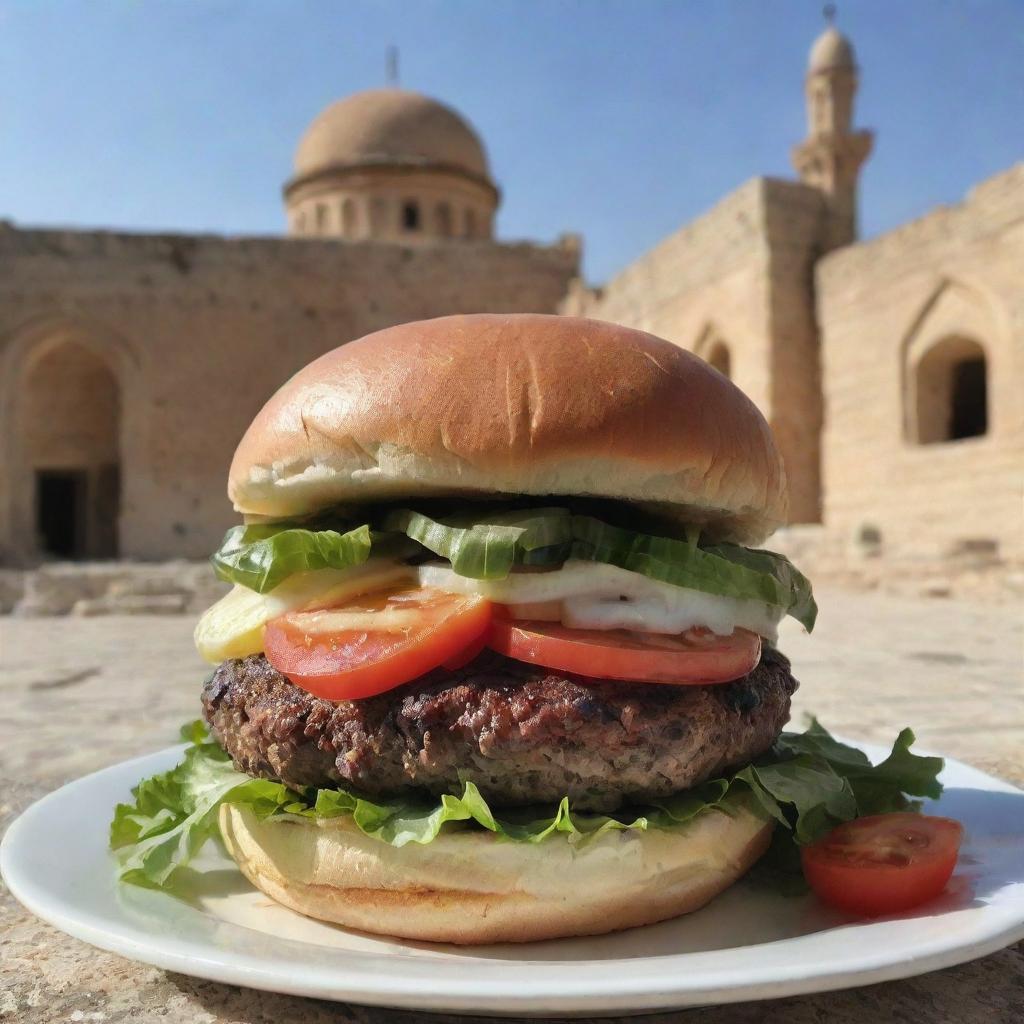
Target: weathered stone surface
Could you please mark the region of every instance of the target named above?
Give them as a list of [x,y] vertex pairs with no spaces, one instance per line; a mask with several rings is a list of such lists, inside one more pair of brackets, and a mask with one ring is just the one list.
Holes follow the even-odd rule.
[[[1016,608],[825,590],[820,593],[821,619],[812,637],[787,624],[781,641],[801,682],[793,714],[814,711],[828,726],[853,738],[886,742],[905,724],[914,725],[922,747],[943,751],[1024,785],[1024,693],[1021,686],[1022,625]],[[191,619],[176,618],[0,619],[0,700],[0,813],[6,821],[37,798],[76,776],[174,742],[178,725],[197,713],[199,682],[207,670],[190,647]],[[166,973],[101,952],[61,934],[32,917],[5,894],[0,899],[0,1020],[20,1024],[95,1021],[101,1024],[315,1024],[344,1021],[372,1024],[408,1024],[421,1019],[457,1024],[470,1018],[426,1015],[326,1003],[237,988]],[[645,1019],[666,1023],[699,1016],[702,1024],[863,1024],[887,1021],[914,1024],[1016,1024],[1024,1004],[1024,944],[962,966],[913,979],[842,992],[657,1015]]]
[[595,293],[575,289],[563,304],[563,311],[626,324],[661,336],[707,359],[726,351],[729,375],[753,400],[769,420],[786,462],[790,484],[792,521],[800,523],[819,519],[819,492],[817,439],[821,424],[820,389],[813,290],[807,287],[827,219],[824,195],[809,185],[757,177],[738,188],[697,219],[674,232]]
[[[875,238],[831,253],[816,266],[816,288],[823,357],[823,397],[828,414],[822,440],[824,515],[828,527],[844,538],[853,538],[865,523],[876,527],[887,549],[921,557],[989,550],[989,554],[1020,566],[1024,553],[1021,507],[1024,500],[1024,405],[1021,401],[1024,307],[1019,268],[1024,264],[1024,165],[1018,165],[976,186],[962,203],[943,208]],[[923,360],[966,343],[977,345],[985,360],[988,423],[986,434],[945,443],[926,443],[934,418],[948,419],[940,387],[922,371]]]
[[[17,576],[18,589],[11,585],[11,593],[20,595],[10,608],[17,616],[25,618],[70,614],[93,616],[105,614],[171,614],[187,611],[195,612],[206,608],[226,592],[229,586],[216,579],[208,562],[190,562],[176,560],[163,563],[98,562],[90,563],[57,563],[7,576]],[[0,578],[0,598],[4,583]]]
[[225,494],[227,470],[237,441],[266,399],[298,369],[335,346],[396,323],[464,312],[553,312],[579,270],[580,254],[576,244],[495,243],[487,240],[425,241],[415,245],[322,238],[243,238],[10,229],[0,232],[0,488],[0,564],[20,565],[36,555],[35,472],[57,466],[81,472],[87,496],[85,556],[142,558],[207,557],[236,517]]
[[94,617],[100,615],[174,615],[181,614],[186,610],[188,601],[187,594],[135,594],[129,593],[118,595],[112,594],[96,599],[84,599],[77,601],[70,611],[72,615],[80,617]]
[[[1024,261],[1024,165],[1018,165],[976,186],[965,200],[867,241],[843,245],[825,256],[837,212],[819,188],[761,177],[749,181],[697,219],[675,231],[597,290],[571,289],[562,309],[649,330],[707,358],[725,350],[731,378],[754,400],[770,422],[788,467],[792,523],[824,521],[842,563],[852,573],[873,548],[906,563],[949,556],[972,563],[1024,565],[1021,507],[1024,500],[1024,405],[1020,400],[1024,312],[1019,269]],[[985,356],[987,428],[983,435],[933,444],[928,430],[944,434],[952,417],[951,377],[967,349]],[[935,357],[942,345],[952,353],[941,374],[921,374],[922,359]]]
[[904,552],[893,553],[873,529],[863,527],[849,537],[820,524],[807,524],[783,528],[771,537],[768,546],[785,555],[815,582],[834,584],[852,590],[884,590],[894,594],[982,600],[1002,604],[1018,600],[1024,592],[1024,575],[1010,563],[994,558],[989,554],[966,552],[945,557],[914,555]]
[[0,569],[0,614],[9,613],[22,598],[24,593],[24,574],[19,570]]

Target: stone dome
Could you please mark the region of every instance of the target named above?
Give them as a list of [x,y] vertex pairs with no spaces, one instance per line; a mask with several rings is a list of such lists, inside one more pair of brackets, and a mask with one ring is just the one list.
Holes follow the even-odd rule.
[[473,128],[455,111],[441,102],[412,91],[395,88],[384,88],[360,92],[333,103],[317,116],[302,138],[295,153],[294,168],[296,179],[347,168],[391,166],[451,169],[490,183],[488,163],[482,142]]
[[849,40],[833,26],[829,26],[814,43],[810,52],[808,69],[811,73],[832,70],[856,70],[856,61],[853,47]]

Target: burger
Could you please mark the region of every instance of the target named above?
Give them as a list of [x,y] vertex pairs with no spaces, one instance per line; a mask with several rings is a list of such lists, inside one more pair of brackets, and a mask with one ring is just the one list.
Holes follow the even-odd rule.
[[308,916],[387,936],[458,943],[516,942],[599,933],[655,922],[696,910],[738,880],[776,840],[806,844],[840,822],[906,804],[904,793],[933,793],[936,767],[906,751],[912,736],[902,733],[885,772],[814,724],[805,733],[783,733],[797,683],[776,644],[779,622],[789,614],[810,631],[817,613],[809,582],[782,556],[757,548],[787,518],[785,473],[769,427],[756,407],[730,380],[687,351],[643,332],[587,319],[538,315],[468,315],[403,324],[343,345],[309,364],[272,396],[242,438],[231,464],[228,493],[243,522],[228,533],[212,564],[233,589],[202,616],[195,633],[198,650],[213,665],[181,765],[143,782],[116,812],[110,835],[124,880],[175,890],[198,847],[216,834],[248,880],[274,900]]

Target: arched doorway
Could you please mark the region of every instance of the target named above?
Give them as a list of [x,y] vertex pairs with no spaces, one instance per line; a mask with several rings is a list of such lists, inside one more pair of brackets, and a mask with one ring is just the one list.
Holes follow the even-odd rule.
[[118,380],[109,365],[87,346],[70,339],[44,348],[26,364],[20,398],[17,431],[32,502],[32,524],[36,554],[42,557],[77,559],[112,558],[118,555],[118,526],[120,495],[120,430],[121,408]]
[[962,335],[945,338],[928,348],[918,361],[914,374],[914,440],[920,444],[941,443],[986,435],[988,428],[988,375],[985,351],[977,341]]

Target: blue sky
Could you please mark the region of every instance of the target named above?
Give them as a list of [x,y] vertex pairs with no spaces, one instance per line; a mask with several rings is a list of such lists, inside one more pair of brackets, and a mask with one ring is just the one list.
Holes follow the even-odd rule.
[[[465,113],[482,133],[504,195],[498,230],[503,238],[551,239],[566,229],[584,233],[588,277],[601,281],[746,179],[759,174],[790,176],[789,149],[805,133],[802,80],[809,45],[822,28],[821,3],[795,0],[205,0],[0,0],[0,216],[19,223],[234,233],[278,233],[284,229],[280,193],[296,142],[310,119],[333,98],[383,83],[386,46],[399,46],[402,84],[442,98]],[[876,149],[863,178],[862,222],[865,235],[884,231],[940,203],[957,201],[972,184],[1024,158],[1024,1],[1014,0],[848,0],[840,5],[838,24],[854,41],[863,73],[857,121],[877,131]]]

